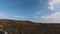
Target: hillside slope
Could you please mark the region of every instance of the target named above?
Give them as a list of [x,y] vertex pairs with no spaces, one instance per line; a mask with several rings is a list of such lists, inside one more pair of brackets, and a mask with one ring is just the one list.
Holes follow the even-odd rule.
[[56,24],[55,22],[55,24],[51,23],[35,23],[28,21],[24,21],[12,20],[4,19],[0,19],[0,31],[5,31],[11,34],[60,34],[60,24]]

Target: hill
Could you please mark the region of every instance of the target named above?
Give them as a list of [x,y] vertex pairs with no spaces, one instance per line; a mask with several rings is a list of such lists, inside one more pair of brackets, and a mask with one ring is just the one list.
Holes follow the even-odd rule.
[[24,21],[14,20],[4,19],[0,19],[0,34],[2,33],[9,34],[60,34],[60,24],[54,23],[36,23],[29,21]]

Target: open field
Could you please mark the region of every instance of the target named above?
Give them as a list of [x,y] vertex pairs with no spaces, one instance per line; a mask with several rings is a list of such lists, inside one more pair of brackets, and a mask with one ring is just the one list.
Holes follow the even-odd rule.
[[[1,31],[4,32],[7,34],[60,34],[60,24],[52,23],[35,23],[28,21],[23,21],[13,20],[9,20],[1,19],[0,22],[0,33]],[[8,33],[6,33],[6,32],[7,32]]]

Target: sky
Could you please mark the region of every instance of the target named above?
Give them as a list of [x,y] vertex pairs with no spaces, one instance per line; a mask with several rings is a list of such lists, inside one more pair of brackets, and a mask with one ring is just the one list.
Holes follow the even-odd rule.
[[0,0],[0,19],[8,19],[21,20],[25,20],[37,22],[46,23],[60,23],[60,0]]

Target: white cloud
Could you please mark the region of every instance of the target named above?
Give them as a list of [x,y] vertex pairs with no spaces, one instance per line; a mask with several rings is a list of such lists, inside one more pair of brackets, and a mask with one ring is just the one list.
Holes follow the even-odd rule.
[[56,13],[51,14],[47,16],[42,16],[42,18],[47,19],[51,19],[60,20],[60,12],[56,12]]
[[60,12],[56,12],[47,16],[41,16],[41,19],[42,17],[45,21],[43,22],[49,22],[60,23]]
[[42,13],[39,12],[35,13],[39,16],[33,16],[37,18],[36,22],[37,20],[37,22],[50,23],[60,23],[60,0],[51,0],[47,3],[49,4],[48,9],[49,9],[55,12],[53,12],[53,13],[47,16],[48,15],[42,16],[39,15]]
[[50,0],[48,4],[49,4],[49,7],[47,7],[51,10],[54,10],[56,5],[60,3],[60,0]]
[[60,6],[59,8],[60,4],[60,0],[50,0],[48,4],[49,4],[48,9],[52,10],[53,11],[55,12],[47,16],[41,16],[41,18],[45,19],[41,21],[45,22],[51,22],[56,23],[60,23],[60,8],[59,10]]

